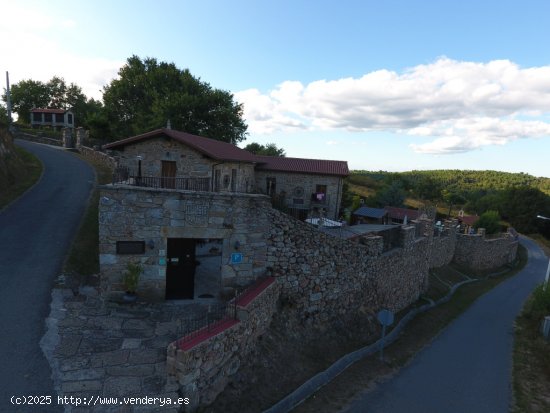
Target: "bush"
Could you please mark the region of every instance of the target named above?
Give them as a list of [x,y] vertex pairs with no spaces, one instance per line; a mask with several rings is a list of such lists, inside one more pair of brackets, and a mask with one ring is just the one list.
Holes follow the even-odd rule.
[[533,294],[533,299],[530,311],[533,317],[542,319],[546,316],[550,315],[550,286],[546,286],[544,289],[544,283],[536,288]]
[[498,211],[487,211],[481,215],[478,221],[474,224],[474,228],[478,229],[479,228],[485,228],[487,234],[494,234],[500,232],[501,228],[500,223],[500,217]]

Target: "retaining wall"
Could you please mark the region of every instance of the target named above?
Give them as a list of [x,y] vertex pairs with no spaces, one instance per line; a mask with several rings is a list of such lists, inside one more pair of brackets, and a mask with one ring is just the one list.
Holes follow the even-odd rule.
[[241,364],[254,349],[259,338],[269,326],[276,307],[280,291],[280,285],[273,278],[262,280],[252,288],[251,293],[237,300],[237,320],[227,319],[221,322],[210,332],[206,329],[190,340],[183,339],[169,344],[167,352],[167,373],[176,376],[180,387],[180,393],[190,398],[191,403],[186,407],[186,411],[195,411],[199,405],[204,406],[213,402],[216,397],[226,386],[231,376],[237,372]]
[[473,235],[458,234],[456,246],[453,259],[454,262],[476,273],[488,272],[513,262],[517,254],[518,242],[515,236],[510,233],[505,234],[499,238],[489,239],[486,238],[484,231],[480,233]]

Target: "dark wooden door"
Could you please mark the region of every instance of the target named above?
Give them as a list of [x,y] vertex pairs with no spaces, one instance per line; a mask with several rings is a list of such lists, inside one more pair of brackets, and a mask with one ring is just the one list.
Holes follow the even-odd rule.
[[170,188],[175,189],[175,180],[177,168],[175,161],[162,161],[161,176],[161,186],[164,188]]
[[167,247],[166,294],[167,299],[194,299],[194,287],[195,271],[197,263],[195,257],[195,239],[175,238],[169,238]]

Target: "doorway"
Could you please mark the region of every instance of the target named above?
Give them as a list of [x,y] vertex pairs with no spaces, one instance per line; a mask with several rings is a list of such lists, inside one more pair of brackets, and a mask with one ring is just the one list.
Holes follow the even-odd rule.
[[195,254],[196,240],[189,238],[167,238],[167,245],[166,280],[166,299],[194,299],[194,294],[195,274],[197,263]]
[[161,163],[161,188],[168,188],[173,189],[177,186],[175,184],[176,182],[175,178],[176,176],[177,166],[175,161],[166,161],[162,160]]

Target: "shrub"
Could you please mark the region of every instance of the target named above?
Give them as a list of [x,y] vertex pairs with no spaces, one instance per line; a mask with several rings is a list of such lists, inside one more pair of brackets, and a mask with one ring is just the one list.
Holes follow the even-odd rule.
[[497,233],[501,230],[499,213],[496,211],[491,211],[491,210],[483,213],[480,217],[478,221],[474,224],[474,228],[478,229],[479,228],[485,228],[487,234],[493,234]]

